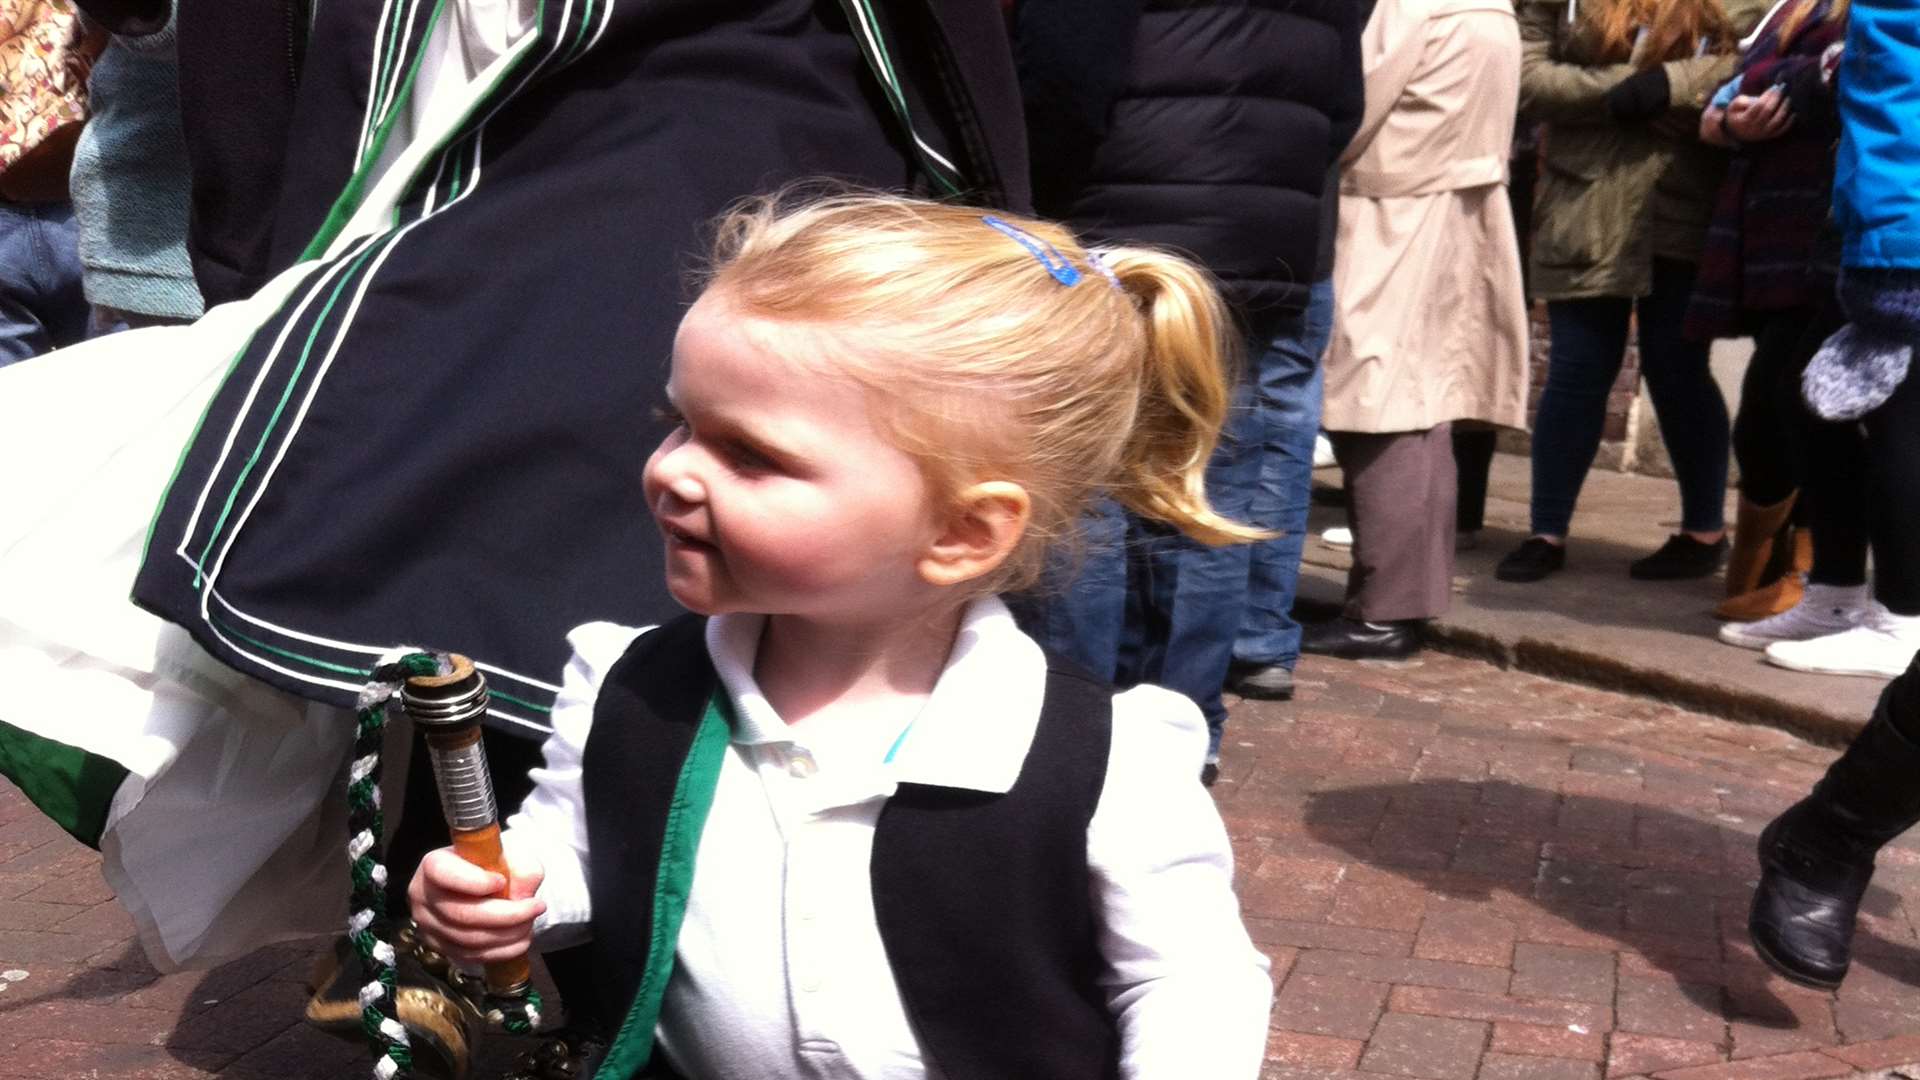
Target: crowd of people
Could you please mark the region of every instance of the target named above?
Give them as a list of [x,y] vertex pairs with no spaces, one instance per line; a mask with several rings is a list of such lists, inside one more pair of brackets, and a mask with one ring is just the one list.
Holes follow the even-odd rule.
[[[323,832],[362,685],[406,642],[449,643],[472,655],[495,689],[485,740],[511,820],[505,878],[446,854],[430,763],[416,754],[402,784],[386,899],[443,950],[473,961],[542,952],[568,1006],[570,1039],[526,1074],[596,1054],[632,1077],[1254,1075],[1271,987],[1234,907],[1227,838],[1201,786],[1218,778],[1229,694],[1287,700],[1299,655],[1405,658],[1450,601],[1456,543],[1480,529],[1498,430],[1531,428],[1531,527],[1495,576],[1527,584],[1560,572],[1631,332],[1678,486],[1681,529],[1627,571],[1648,582],[1727,574],[1721,638],[1796,670],[1898,677],[1920,649],[1920,394],[1904,377],[1920,324],[1916,16],[1884,0],[1006,0],[726,0],[215,6],[203,0],[14,0],[0,165],[0,433],[69,472],[5,478],[0,566],[0,762],[76,747],[113,769],[40,770],[41,806],[90,844],[113,834],[107,871],[154,956],[194,964],[338,921],[334,891],[275,871]],[[1876,847],[1919,819],[1920,712],[1902,678],[1829,778],[1763,836],[1756,944],[1791,979],[1835,985]],[[1343,473],[1354,555],[1341,614],[1303,627],[1292,614],[1320,434]],[[226,847],[177,834],[179,809],[209,787],[258,803]],[[1754,339],[1737,417],[1707,368],[1713,339]],[[1550,330],[1545,386],[1529,426],[1529,304],[1541,300]],[[406,1019],[371,975],[349,1023]],[[77,736],[40,716],[117,717]],[[1724,521],[1730,458],[1739,464],[1739,515]]]

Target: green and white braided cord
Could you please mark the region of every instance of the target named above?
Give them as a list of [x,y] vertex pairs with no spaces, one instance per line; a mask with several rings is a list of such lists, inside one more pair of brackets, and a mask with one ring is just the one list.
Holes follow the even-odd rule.
[[[358,993],[363,1029],[377,1056],[373,1074],[376,1080],[402,1080],[411,1075],[412,1055],[408,1034],[397,1015],[397,957],[392,941],[385,888],[388,878],[383,849],[384,818],[381,805],[382,752],[388,705],[409,677],[444,674],[452,669],[447,656],[415,650],[399,650],[382,659],[359,694],[356,706],[357,730],[347,792],[349,811],[348,853],[352,886],[348,935],[364,967],[373,977]],[[539,1025],[540,995],[530,989],[524,1000],[490,1001],[487,1016],[512,1034],[526,1034]]]

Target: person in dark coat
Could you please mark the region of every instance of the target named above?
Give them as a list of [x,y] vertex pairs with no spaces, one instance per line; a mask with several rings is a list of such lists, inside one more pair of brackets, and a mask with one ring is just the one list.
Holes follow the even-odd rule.
[[1097,241],[1158,244],[1192,255],[1218,278],[1239,319],[1250,357],[1237,404],[1207,478],[1211,496],[1224,514],[1281,534],[1252,548],[1208,549],[1129,521],[1110,503],[1087,527],[1091,547],[1070,585],[1064,568],[1050,590],[1025,605],[1034,636],[1106,678],[1160,683],[1186,693],[1202,706],[1212,731],[1207,778],[1216,774],[1229,664],[1241,661],[1236,689],[1251,696],[1288,697],[1301,631],[1289,615],[1305,529],[1313,443],[1320,407],[1319,359],[1330,331],[1335,164],[1363,114],[1359,37],[1369,6],[1352,0],[1297,0],[1293,2],[1130,0],[1091,6],[1064,0],[1024,0],[1016,10],[1016,50],[1030,134],[1036,207]]

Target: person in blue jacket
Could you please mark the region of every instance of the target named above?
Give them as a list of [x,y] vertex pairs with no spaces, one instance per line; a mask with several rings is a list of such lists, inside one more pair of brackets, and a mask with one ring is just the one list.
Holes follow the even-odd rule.
[[1785,978],[1822,989],[1838,985],[1848,968],[1856,916],[1880,848],[1920,820],[1920,673],[1910,626],[1920,623],[1920,383],[1906,377],[1920,335],[1920,9],[1906,0],[1855,0],[1839,77],[1839,104],[1843,125],[1836,176],[1834,218],[1844,233],[1840,302],[1850,322],[1828,340],[1808,367],[1802,388],[1810,408],[1828,420],[1858,420],[1868,439],[1876,597],[1883,606],[1851,631],[1794,645],[1881,659],[1906,668],[1884,691],[1868,724],[1810,793],[1767,826],[1758,843],[1762,876],[1748,925],[1758,955]]

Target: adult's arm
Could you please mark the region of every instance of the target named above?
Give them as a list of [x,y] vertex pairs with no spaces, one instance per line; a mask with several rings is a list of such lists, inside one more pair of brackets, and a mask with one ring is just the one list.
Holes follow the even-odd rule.
[[1520,112],[1525,118],[1559,124],[1609,124],[1613,122],[1605,100],[1606,93],[1635,73],[1633,66],[1623,63],[1590,65],[1567,62],[1553,53],[1559,23],[1566,18],[1567,3],[1527,0],[1518,7],[1522,45]]
[[1330,124],[1330,160],[1338,160],[1361,128],[1370,94],[1363,77],[1363,36],[1376,5],[1374,0],[1355,0],[1335,5],[1335,16],[1338,20],[1340,54],[1336,95],[1328,113]]
[[[1553,54],[1557,29],[1566,16],[1566,3],[1522,2],[1518,12],[1522,35],[1521,114],[1527,118],[1563,124],[1602,124],[1614,122],[1606,100],[1607,93],[1638,72],[1628,63],[1582,64],[1562,60]],[[1668,61],[1662,65],[1668,86],[1668,112],[1683,114],[1679,119],[1689,127],[1717,87],[1724,83],[1732,71],[1736,59],[1727,53]]]
[[77,7],[90,22],[114,34],[126,37],[138,37],[156,33],[165,28],[172,18],[172,0],[75,0]]
[[1094,155],[1106,136],[1111,106],[1125,86],[1144,0],[1103,0],[1095,4],[1080,0],[1023,0],[1018,9],[1014,41],[1015,61],[1026,117],[1035,206],[1043,213],[1058,213],[1081,187]]
[[1379,0],[1361,38],[1359,61],[1363,73],[1364,107],[1357,130],[1352,133],[1341,160],[1344,165],[1364,153],[1422,65],[1428,51],[1426,28],[1428,23],[1424,8],[1413,10],[1401,0]]
[[1907,0],[1855,0],[1851,11],[1846,47],[1838,79],[1838,107],[1843,128],[1836,165],[1834,215],[1845,236],[1843,263],[1850,268],[1920,268],[1920,7]]
[[1835,172],[1834,217],[1844,236],[1838,299],[1850,322],[1829,338],[1813,358],[1803,378],[1803,394],[1815,414],[1829,420],[1853,420],[1881,406],[1903,380],[1912,377],[1913,352],[1920,339],[1920,11],[1907,0],[1854,0],[1838,82],[1838,107],[1843,128]]

